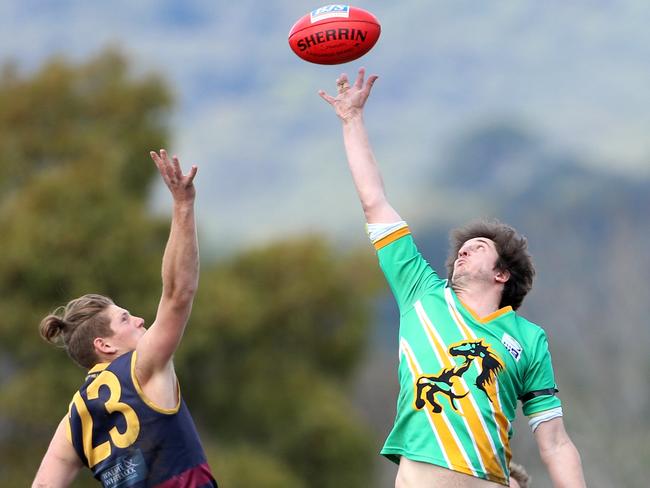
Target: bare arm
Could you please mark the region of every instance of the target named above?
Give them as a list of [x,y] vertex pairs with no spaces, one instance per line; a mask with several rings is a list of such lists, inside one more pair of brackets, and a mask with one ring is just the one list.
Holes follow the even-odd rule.
[[535,437],[541,458],[545,465],[555,488],[573,488],[586,486],[579,453],[565,430],[562,418],[558,417],[540,424],[535,431]]
[[364,83],[365,70],[361,67],[354,85],[350,86],[346,75],[342,74],[337,81],[338,93],[335,98],[321,90],[318,94],[334,108],[336,113],[342,122],[344,143],[350,171],[368,223],[392,223],[402,219],[388,202],[385,193],[383,181],[373,153],[363,119],[363,109],[377,76],[372,74]]
[[173,210],[170,233],[162,261],[162,294],[154,323],[149,328],[138,344],[137,349],[138,356],[136,371],[139,380],[143,386],[158,373],[165,373],[160,386],[167,387],[175,384],[172,358],[180,342],[191,311],[193,301],[198,285],[199,268],[198,247],[194,210],[195,192],[193,181],[198,169],[193,165],[188,175],[183,174],[177,157],[170,158],[164,149],[158,154],[152,151],[151,156],[157,167],[173,198]]
[[61,488],[68,487],[76,477],[82,465],[82,463],[72,445],[66,437],[66,427],[67,419],[65,416],[59,424],[32,484],[32,488]]

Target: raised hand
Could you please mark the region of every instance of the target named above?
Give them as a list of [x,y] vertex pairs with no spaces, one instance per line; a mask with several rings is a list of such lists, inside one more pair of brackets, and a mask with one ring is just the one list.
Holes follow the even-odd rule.
[[151,157],[156,165],[165,183],[169,189],[175,201],[179,202],[188,201],[193,201],[196,193],[193,181],[198,169],[196,165],[192,165],[191,169],[187,175],[183,174],[178,157],[174,156],[170,159],[165,149],[161,149],[159,154],[154,151],[150,152]]
[[359,68],[357,77],[353,85],[350,85],[347,74],[343,73],[336,81],[337,85],[337,94],[335,98],[321,89],[318,93],[324,100],[334,107],[336,113],[344,122],[361,115],[365,104],[374,83],[378,77],[377,75],[371,75],[364,83],[365,73],[365,68]]

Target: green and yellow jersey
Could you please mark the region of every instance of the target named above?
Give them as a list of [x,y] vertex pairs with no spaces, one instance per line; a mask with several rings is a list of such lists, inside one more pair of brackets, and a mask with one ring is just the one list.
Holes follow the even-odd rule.
[[510,446],[509,442],[518,399],[522,401],[524,414],[530,417],[533,429],[539,422],[562,415],[545,332],[541,328],[520,316],[510,306],[500,309],[486,317],[478,317],[460,301],[446,279],[441,279],[420,254],[405,223],[385,225],[375,224],[370,236],[377,251],[379,262],[399,307],[400,314],[398,375],[400,386],[395,423],[380,453],[397,463],[402,455],[411,460],[430,463],[477,477],[507,485],[509,477]]

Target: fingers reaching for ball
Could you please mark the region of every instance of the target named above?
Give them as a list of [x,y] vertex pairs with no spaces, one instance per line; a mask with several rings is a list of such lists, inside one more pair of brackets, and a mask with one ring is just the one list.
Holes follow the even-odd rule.
[[338,93],[343,93],[349,89],[350,85],[346,74],[344,72],[336,81],[336,82]]
[[348,114],[355,110],[362,110],[373,86],[378,77],[377,75],[371,75],[365,81],[365,68],[361,67],[358,72],[355,82],[351,85],[346,73],[342,73],[336,80],[337,96],[331,96],[323,90],[319,90],[319,95],[337,110],[337,115],[342,116],[342,113]]
[[192,165],[188,174],[183,174],[178,157],[174,155],[171,159],[165,149],[161,149],[159,153],[151,150],[150,155],[157,167],[166,185],[169,189],[176,201],[193,201],[195,194],[195,189],[193,183],[195,177],[198,170],[197,165]]

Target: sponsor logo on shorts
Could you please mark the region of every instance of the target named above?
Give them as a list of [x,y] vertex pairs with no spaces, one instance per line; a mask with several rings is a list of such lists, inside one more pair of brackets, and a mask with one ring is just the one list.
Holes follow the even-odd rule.
[[513,337],[506,333],[505,332],[501,340],[502,343],[515,360],[518,362],[521,356],[523,349],[521,345]]
[[339,17],[349,17],[349,5],[335,4],[331,5],[327,5],[319,8],[310,12],[311,24],[328,18]]
[[126,488],[134,486],[139,482],[146,479],[147,473],[146,465],[140,449],[135,451],[127,455],[118,458],[113,465],[103,471],[100,476],[104,488]]

